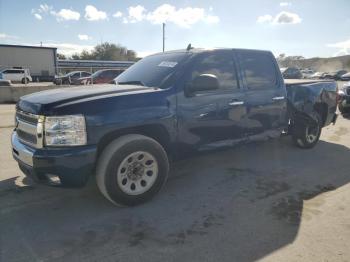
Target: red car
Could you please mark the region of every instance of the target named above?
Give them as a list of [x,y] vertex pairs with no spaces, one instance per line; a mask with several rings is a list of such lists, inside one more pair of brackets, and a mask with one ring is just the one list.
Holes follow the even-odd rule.
[[98,84],[111,83],[117,76],[121,74],[124,70],[116,69],[104,69],[102,70],[96,71],[95,73],[88,77],[84,77],[80,78],[75,81],[74,80],[74,84],[81,85],[94,84]]

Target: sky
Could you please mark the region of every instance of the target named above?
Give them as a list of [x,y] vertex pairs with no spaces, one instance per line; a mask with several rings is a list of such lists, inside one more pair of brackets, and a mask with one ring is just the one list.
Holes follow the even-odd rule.
[[62,0],[58,1],[42,0],[0,0],[0,44],[11,44],[34,45],[53,46],[58,48],[58,52],[69,56],[84,49],[91,50],[95,45],[106,41],[120,44],[137,52],[138,56],[143,57],[162,50],[162,22],[166,23],[165,50],[184,49],[190,43],[195,47],[211,48],[218,47],[247,48],[271,50],[276,56],[282,53],[289,55],[300,55],[306,57],[326,57],[350,54],[350,0],[321,0],[317,1],[307,0],[284,1],[272,0],[247,0],[243,1],[215,0],[186,0],[168,1],[156,0],[152,1],[116,0]]

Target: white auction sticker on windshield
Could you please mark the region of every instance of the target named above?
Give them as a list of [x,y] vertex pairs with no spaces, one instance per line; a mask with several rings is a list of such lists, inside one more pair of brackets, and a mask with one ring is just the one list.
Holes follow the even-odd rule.
[[165,61],[161,62],[158,66],[163,67],[168,67],[172,68],[176,66],[177,64],[177,62]]

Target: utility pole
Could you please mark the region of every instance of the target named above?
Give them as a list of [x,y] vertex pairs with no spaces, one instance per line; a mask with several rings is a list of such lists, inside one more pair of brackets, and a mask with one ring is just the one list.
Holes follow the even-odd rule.
[[163,25],[163,53],[165,50],[165,23],[161,24]]

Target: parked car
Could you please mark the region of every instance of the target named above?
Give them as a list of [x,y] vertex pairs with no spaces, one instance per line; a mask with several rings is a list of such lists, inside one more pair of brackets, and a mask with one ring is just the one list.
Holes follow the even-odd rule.
[[29,69],[22,69],[12,68],[10,69],[5,69],[1,71],[2,79],[5,80],[9,80],[12,82],[20,82],[24,84],[28,83],[32,81],[32,77],[31,77]]
[[350,114],[350,82],[346,83],[341,90],[340,88],[338,92],[339,96],[339,103],[338,107],[340,112],[343,114]]
[[303,76],[301,72],[298,68],[292,67],[288,67],[286,68],[281,68],[281,72],[284,79],[301,79]]
[[336,80],[340,80],[341,76],[347,73],[347,71],[345,70],[339,70],[337,71],[325,74],[323,77],[323,79],[329,79]]
[[306,149],[314,147],[318,141],[323,127],[336,122],[337,94],[337,86],[334,81],[285,84],[273,54],[267,51],[236,49],[189,49],[182,51],[172,51],[149,56],[136,63],[115,79],[116,85],[101,85],[94,88],[84,87],[65,88],[45,91],[21,97],[16,107],[16,128],[12,135],[12,153],[22,171],[40,182],[55,183],[59,182],[62,186],[81,186],[85,184],[90,174],[96,174],[97,184],[102,194],[113,203],[119,205],[137,205],[150,199],[162,188],[168,177],[169,159],[176,159],[196,150],[205,150],[222,145],[226,146],[245,141],[253,141],[259,138],[280,137],[282,133],[291,135],[296,146]]
[[312,78],[311,77],[315,72],[313,70],[309,69],[303,69],[302,71],[301,69],[302,77],[303,78],[308,79]]
[[100,84],[109,83],[113,82],[114,79],[124,71],[125,70],[115,69],[103,69],[105,70],[100,70],[95,72],[95,73],[88,77],[84,77],[80,78],[75,81],[74,80],[74,84],[82,85],[95,84]]
[[62,76],[56,76],[54,80],[54,83],[57,85],[69,85],[73,83],[76,80],[83,77],[90,77],[91,75],[91,73],[83,71],[72,71],[74,72],[70,72]]
[[341,76],[340,79],[340,80],[345,81],[350,81],[350,72],[348,73],[347,73]]
[[322,77],[325,73],[323,72],[316,72],[310,76],[309,79],[321,79]]

